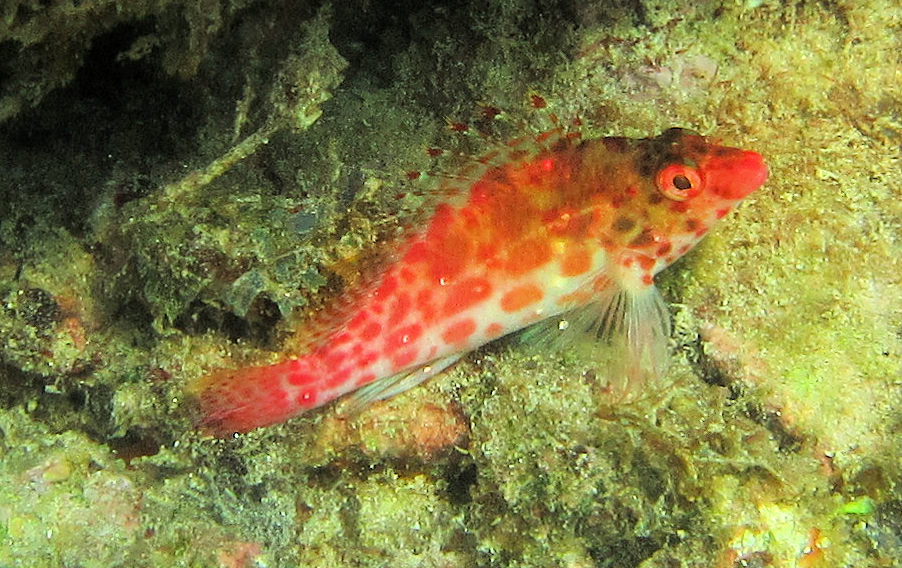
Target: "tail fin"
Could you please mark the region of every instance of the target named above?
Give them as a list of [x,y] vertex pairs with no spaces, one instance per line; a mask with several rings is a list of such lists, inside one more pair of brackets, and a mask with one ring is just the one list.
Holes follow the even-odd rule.
[[317,373],[311,371],[310,366],[303,358],[267,366],[254,366],[237,369],[221,369],[201,378],[190,388],[199,398],[202,415],[200,427],[213,435],[224,437],[236,432],[246,432],[255,428],[281,422],[318,405],[319,392],[316,386],[320,378]]

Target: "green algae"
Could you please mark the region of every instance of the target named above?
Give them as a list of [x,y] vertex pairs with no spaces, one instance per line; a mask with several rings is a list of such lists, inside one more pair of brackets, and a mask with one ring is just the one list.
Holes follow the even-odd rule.
[[[706,3],[691,7],[660,1],[617,6],[595,3],[540,9],[531,3],[502,1],[459,10],[408,9],[403,23],[375,18],[376,5],[334,6],[329,39],[351,63],[344,83],[305,132],[281,131],[245,159],[166,204],[160,191],[215,162],[277,112],[265,94],[289,52],[269,45],[236,63],[203,41],[184,60],[197,62],[196,113],[172,112],[191,138],[173,155],[128,145],[143,157],[80,176],[70,189],[59,162],[83,166],[86,156],[30,156],[3,150],[8,183],[43,174],[55,197],[46,202],[19,196],[0,219],[1,401],[0,564],[138,566],[682,566],[795,565],[816,547],[825,554],[821,566],[889,566],[900,559],[898,514],[900,315],[899,306],[901,83],[889,54],[899,53],[900,10],[892,3]],[[606,396],[599,366],[581,353],[535,355],[510,341],[490,346],[426,385],[348,418],[329,407],[286,424],[220,442],[195,433],[187,380],[243,358],[265,358],[324,297],[351,292],[372,256],[423,202],[415,190],[397,199],[406,170],[429,170],[423,149],[443,144],[444,117],[467,116],[480,101],[516,109],[536,89],[564,119],[583,117],[587,134],[649,135],[673,125],[688,126],[766,155],[772,179],[660,282],[676,313],[675,355],[665,393],[622,406]],[[250,38],[273,26],[276,4],[244,14],[228,14]],[[451,427],[465,432],[428,451],[415,433]],[[69,202],[92,217],[77,223],[56,209]],[[304,33],[279,28],[286,46],[302,45]],[[438,426],[419,419],[429,408],[443,409]],[[91,528],[109,516],[109,528],[95,534]]]

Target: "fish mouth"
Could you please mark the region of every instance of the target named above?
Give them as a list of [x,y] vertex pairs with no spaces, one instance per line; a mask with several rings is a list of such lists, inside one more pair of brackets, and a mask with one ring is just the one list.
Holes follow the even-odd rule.
[[713,152],[704,167],[706,175],[706,183],[710,184],[713,192],[723,198],[731,200],[741,200],[762,186],[768,178],[769,171],[762,156],[756,152],[726,147],[718,147],[717,151]]

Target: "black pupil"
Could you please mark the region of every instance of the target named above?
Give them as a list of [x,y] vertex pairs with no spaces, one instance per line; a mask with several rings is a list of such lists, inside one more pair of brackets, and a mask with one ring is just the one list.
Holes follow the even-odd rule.
[[677,175],[672,179],[672,183],[678,190],[684,190],[691,189],[692,185],[689,179],[684,175]]

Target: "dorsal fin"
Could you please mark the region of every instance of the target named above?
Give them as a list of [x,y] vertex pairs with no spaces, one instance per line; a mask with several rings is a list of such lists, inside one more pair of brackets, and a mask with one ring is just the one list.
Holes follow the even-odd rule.
[[498,106],[482,103],[476,110],[470,121],[447,118],[448,130],[454,143],[452,147],[447,149],[434,147],[427,148],[426,152],[436,160],[436,166],[424,172],[410,172],[425,177],[435,178],[439,181],[432,190],[434,196],[441,200],[454,202],[455,198],[466,196],[472,184],[493,168],[519,161],[527,160],[543,152],[561,149],[562,145],[578,144],[581,139],[582,120],[574,119],[564,124],[544,98],[533,92],[529,96],[529,110],[507,111]]

